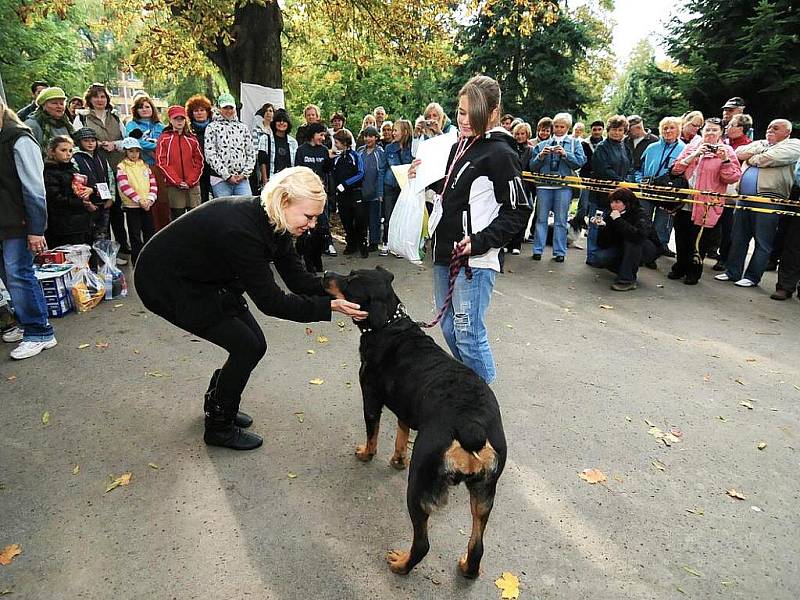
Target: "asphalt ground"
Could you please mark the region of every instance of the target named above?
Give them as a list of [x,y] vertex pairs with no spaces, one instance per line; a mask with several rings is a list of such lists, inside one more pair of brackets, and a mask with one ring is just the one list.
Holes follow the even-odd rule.
[[[467,582],[455,570],[471,529],[466,489],[452,489],[449,506],[432,517],[430,555],[408,576],[393,575],[384,560],[388,549],[408,547],[412,533],[405,507],[406,474],[389,467],[395,418],[385,413],[377,459],[362,465],[352,454],[364,436],[358,380],[358,330],[350,323],[297,324],[258,315],[269,344],[268,354],[253,374],[242,403],[266,443],[257,451],[242,453],[203,445],[201,402],[211,371],[224,360],[224,352],[145,312],[135,295],[55,321],[59,346],[22,362],[0,359],[0,548],[19,543],[22,553],[0,571],[0,593],[23,599],[495,599],[502,593],[493,583],[505,571],[520,577],[520,599],[732,599],[795,600],[800,597],[799,548],[800,349],[797,299],[781,303],[768,299],[776,274],[768,273],[760,288],[744,289],[714,281],[709,267],[697,287],[665,279],[671,259],[659,259],[659,271],[642,270],[637,292],[611,292],[611,274],[584,266],[582,250],[571,250],[564,264],[530,261],[527,243],[520,257],[507,257],[506,273],[498,278],[488,321],[499,374],[494,386],[503,414],[510,455],[486,534],[482,578]],[[325,259],[326,268],[342,271],[381,264],[396,273],[395,289],[415,319],[433,317],[430,264],[419,267],[393,257],[362,259]],[[601,469],[608,481],[591,485],[579,477],[580,471]],[[106,492],[111,480],[132,472],[131,483]],[[657,437],[660,432],[676,435],[670,447]]]

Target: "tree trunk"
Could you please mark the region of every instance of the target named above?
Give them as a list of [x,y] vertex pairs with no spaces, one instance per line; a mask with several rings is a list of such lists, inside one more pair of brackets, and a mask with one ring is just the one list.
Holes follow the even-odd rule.
[[265,6],[250,3],[235,9],[234,22],[231,32],[235,42],[225,47],[220,40],[216,50],[206,53],[210,60],[219,67],[233,95],[239,97],[241,83],[250,83],[277,88],[282,88],[282,62],[281,35],[283,28],[282,14],[277,0],[267,1]]

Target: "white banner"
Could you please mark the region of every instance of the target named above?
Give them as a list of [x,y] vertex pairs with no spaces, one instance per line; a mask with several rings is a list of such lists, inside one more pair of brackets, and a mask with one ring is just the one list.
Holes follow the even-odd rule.
[[276,109],[285,107],[284,93],[282,89],[271,88],[249,83],[240,83],[240,99],[243,105],[240,116],[241,122],[245,123],[249,129],[252,129],[254,116],[256,112],[266,103],[271,103]]

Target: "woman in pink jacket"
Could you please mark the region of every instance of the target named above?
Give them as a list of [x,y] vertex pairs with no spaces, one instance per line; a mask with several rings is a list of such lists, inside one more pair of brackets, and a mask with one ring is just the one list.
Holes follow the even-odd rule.
[[[741,174],[740,164],[733,149],[721,141],[723,131],[721,120],[717,118],[705,119],[701,140],[687,146],[678,157],[672,168],[673,174],[686,176],[690,188],[703,191],[725,193],[728,185],[739,181]],[[677,260],[668,276],[670,280],[682,279],[686,285],[696,285],[702,274],[704,259],[713,242],[710,230],[716,224],[723,212],[723,200],[713,196],[700,195],[695,197],[698,201],[713,203],[712,205],[691,203],[683,205],[674,218]]]

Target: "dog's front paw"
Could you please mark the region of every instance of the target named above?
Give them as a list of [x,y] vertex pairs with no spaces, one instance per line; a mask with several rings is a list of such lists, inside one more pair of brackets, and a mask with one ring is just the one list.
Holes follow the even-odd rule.
[[410,555],[409,552],[394,550],[387,553],[387,562],[389,563],[389,567],[392,572],[398,574],[406,574],[409,572],[408,565]]
[[466,578],[475,579],[479,577],[481,572],[480,569],[473,572],[469,570],[467,559],[467,554],[464,554],[460,559],[458,565],[460,574]]
[[368,462],[372,460],[375,454],[375,453],[369,451],[366,445],[361,445],[357,446],[354,454],[360,461],[364,462]]
[[408,464],[406,455],[402,454],[395,453],[390,460],[390,464],[394,469],[399,470],[403,470],[407,468]]

